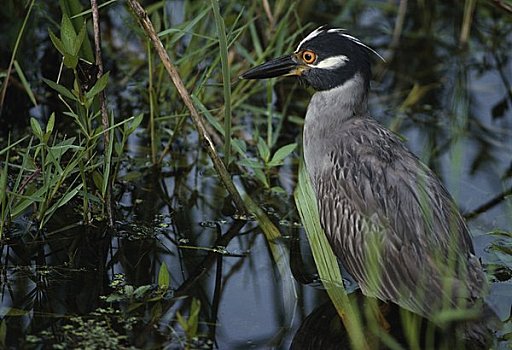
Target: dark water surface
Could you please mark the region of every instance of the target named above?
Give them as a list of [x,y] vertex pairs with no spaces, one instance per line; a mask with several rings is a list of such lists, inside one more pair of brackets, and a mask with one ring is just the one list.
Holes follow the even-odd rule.
[[[294,347],[323,335],[313,348],[328,348],[330,342],[340,345],[348,340],[330,321],[325,327],[320,323],[334,314],[316,277],[314,263],[296,213],[293,198],[298,162],[298,151],[289,158],[272,179],[285,193],[264,191],[244,175],[235,175],[235,182],[263,206],[284,237],[278,243],[286,253],[280,265],[275,262],[266,239],[254,219],[232,217],[225,192],[198,142],[193,129],[177,137],[171,155],[165,158],[163,168],[155,171],[150,167],[147,131],[141,127],[128,141],[128,156],[115,189],[119,200],[114,229],[108,229],[102,219],[89,226],[81,223],[80,202],[63,207],[40,232],[29,211],[14,222],[2,238],[0,288],[0,330],[5,329],[7,348],[186,348],[252,349],[288,349],[296,336]],[[410,3],[399,43],[390,50],[396,13],[388,10],[383,2],[369,2],[347,10],[328,1],[306,2],[297,9],[303,23],[311,23],[311,28],[326,23],[345,27],[383,54],[388,63],[376,62],[370,102],[374,117],[403,135],[411,149],[437,172],[464,213],[471,213],[511,188],[512,108],[511,15],[485,4],[478,3],[467,49],[458,49],[463,4],[451,5],[432,1],[432,7]],[[487,266],[492,287],[489,301],[505,324],[496,337],[497,348],[504,349],[511,345],[502,336],[512,330],[509,319],[512,303],[512,202],[507,198],[475,214],[469,222],[477,253]],[[145,49],[125,25],[130,18],[123,4],[115,4],[105,13],[110,35],[105,41],[108,69],[118,83],[129,69],[115,59],[127,54],[145,59]],[[47,101],[37,108],[14,106],[24,98],[9,94],[1,125],[4,130],[20,136],[28,129],[28,115],[45,122],[54,107]],[[147,109],[147,101],[140,93],[147,82],[137,74],[108,100],[117,114],[130,115]],[[278,83],[273,91],[276,113],[291,90],[296,95],[286,112],[297,120],[304,115],[309,93],[289,79]],[[44,24],[33,30],[36,54],[42,59],[29,76],[42,94],[37,78],[57,68],[43,65],[58,65],[42,56],[52,55]],[[189,342],[176,314],[189,318],[192,300],[199,300],[198,330]],[[185,1],[168,1],[171,24],[188,21]],[[282,145],[301,139],[301,126],[288,121],[280,136]],[[170,277],[170,290],[158,290],[159,273],[164,262]],[[243,122],[255,117],[245,106],[232,112]],[[266,106],[264,88],[261,96],[253,96],[246,105]],[[240,121],[240,134],[252,132],[254,126]],[[58,23],[60,14],[50,14]],[[173,111],[162,111],[164,118]],[[6,145],[5,133],[0,145]],[[417,94],[410,92],[416,84]]]

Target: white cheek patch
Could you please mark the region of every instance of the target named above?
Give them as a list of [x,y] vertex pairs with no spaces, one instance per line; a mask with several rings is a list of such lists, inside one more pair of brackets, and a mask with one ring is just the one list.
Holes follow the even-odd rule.
[[348,56],[342,55],[337,55],[339,56],[335,56],[329,57],[321,61],[314,65],[310,65],[310,66],[315,68],[332,69],[337,69],[337,68],[345,65],[349,60]]

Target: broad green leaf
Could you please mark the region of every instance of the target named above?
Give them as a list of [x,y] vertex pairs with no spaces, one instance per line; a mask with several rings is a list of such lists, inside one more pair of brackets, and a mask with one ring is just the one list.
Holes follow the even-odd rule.
[[41,127],[39,123],[35,118],[31,117],[30,122],[33,132],[37,138],[41,141],[43,141],[43,133]]
[[73,52],[74,48],[74,44],[77,38],[77,35],[71,21],[67,15],[63,13],[61,24],[61,39],[65,51],[64,55],[66,56],[68,54],[77,55]]
[[168,289],[170,286],[170,275],[165,262],[162,262],[162,263],[159,270],[158,279],[158,284],[160,288],[164,289]]
[[294,144],[289,144],[282,147],[277,150],[274,154],[271,161],[268,164],[268,166],[272,167],[274,166],[281,165],[283,161],[288,155],[294,151],[297,145],[296,143],[292,143]]
[[43,78],[41,79],[49,86],[63,96],[71,99],[77,101],[77,98],[65,87],[50,80]]

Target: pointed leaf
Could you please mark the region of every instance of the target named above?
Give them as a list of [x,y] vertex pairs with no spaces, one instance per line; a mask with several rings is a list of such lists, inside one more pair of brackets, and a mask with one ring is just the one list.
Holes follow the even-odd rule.
[[259,137],[258,140],[257,146],[259,155],[262,160],[266,163],[269,161],[270,157],[270,150],[267,145],[263,138]]
[[32,130],[36,137],[42,141],[43,139],[43,133],[41,127],[39,123],[35,118],[31,117],[30,121]]
[[43,78],[41,79],[49,86],[53,89],[57,91],[59,94],[63,96],[71,99],[77,101],[77,98],[65,87],[50,80]]
[[83,24],[81,27],[76,39],[73,44],[73,48],[71,53],[76,56],[79,52],[85,37],[86,31],[86,27],[85,20]]
[[164,289],[168,289],[170,286],[170,275],[169,273],[165,262],[162,262],[159,272],[158,277],[158,284],[160,288]]
[[145,285],[138,287],[134,292],[134,296],[137,298],[141,298],[151,289],[151,285]]
[[269,184],[266,176],[262,169],[254,168],[253,167],[254,175],[265,187],[265,188],[269,188]]
[[201,303],[199,299],[193,298],[191,305],[190,313],[188,323],[189,327],[188,331],[189,335],[191,338],[197,336],[198,325],[199,321],[199,315],[201,307]]
[[294,151],[297,145],[296,143],[292,143],[294,144],[289,144],[282,147],[277,150],[273,156],[272,159],[268,164],[268,166],[272,167],[273,166],[281,165],[283,161],[288,155]]
[[108,82],[109,76],[109,71],[102,76],[98,80],[92,88],[86,93],[86,97],[87,99],[91,99],[105,89],[106,86]]
[[260,163],[258,161],[247,158],[237,161],[238,165],[248,167],[253,169],[260,168],[260,169],[265,167]]
[[130,124],[125,124],[126,130],[126,136],[130,135],[131,134],[138,128],[141,123],[143,119],[143,113],[141,113],[135,117]]
[[67,15],[63,13],[61,24],[61,39],[65,50],[65,54],[72,54],[74,55],[73,51],[74,47],[74,42],[76,41],[77,35],[71,21]]
[[53,130],[55,121],[55,113],[52,113],[50,116],[50,117],[46,126],[46,134],[51,134]]
[[64,45],[60,39],[50,30],[47,31],[49,31],[49,35],[52,42],[55,47],[63,56],[66,54],[66,49],[65,51]]

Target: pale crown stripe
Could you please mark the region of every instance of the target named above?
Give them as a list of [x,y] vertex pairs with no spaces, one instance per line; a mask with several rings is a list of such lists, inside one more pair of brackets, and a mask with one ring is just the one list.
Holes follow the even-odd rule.
[[366,45],[357,38],[345,33],[340,33],[340,35],[363,47],[367,49],[373,53],[383,61],[385,62],[385,59],[378,53],[373,49],[370,47]]
[[309,34],[299,43],[295,52],[298,52],[300,48],[306,41],[310,40],[320,34],[323,30],[323,26],[321,26],[319,27]]

